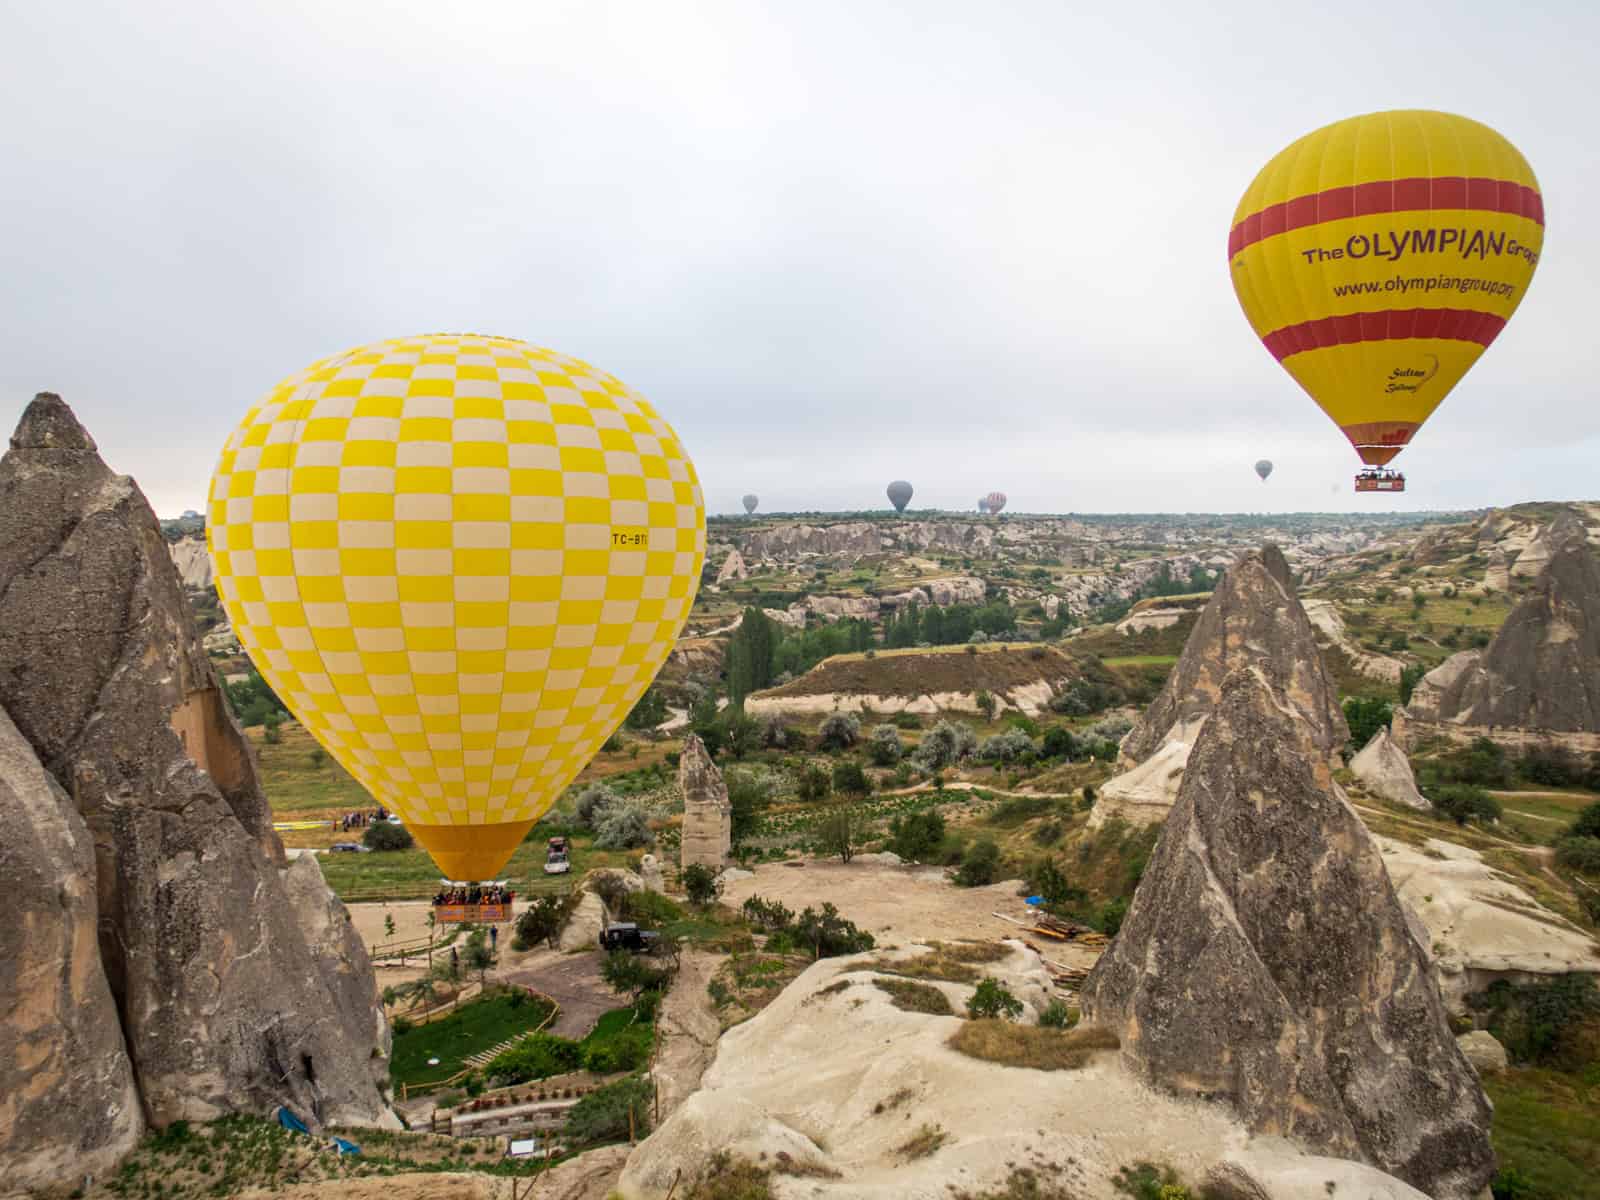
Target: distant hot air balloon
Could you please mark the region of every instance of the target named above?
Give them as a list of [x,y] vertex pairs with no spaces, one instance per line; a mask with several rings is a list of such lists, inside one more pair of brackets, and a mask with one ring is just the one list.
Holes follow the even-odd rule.
[[302,724],[385,807],[397,813],[449,879],[489,880],[640,698],[673,647],[695,597],[705,554],[704,508],[694,468],[676,435],[649,403],[614,378],[575,359],[506,338],[432,334],[378,343],[333,356],[283,380],[249,411],[225,444],[211,484],[207,533],[222,605],[257,668]]
[[[1234,287],[1247,318],[1268,350],[1339,426],[1371,468],[1389,463],[1498,334],[1523,298],[1541,254],[1545,213],[1535,174],[1513,144],[1484,124],[1446,113],[1409,110],[1370,114],[1329,125],[1294,142],[1263,167],[1238,205],[1228,245]],[[1403,490],[1403,478],[1373,469],[1358,475],[1358,490]],[[1401,479],[1400,486],[1360,487],[1360,479]]]
[[1271,461],[1263,459],[1255,463],[1254,470],[1264,483],[1273,471],[1273,465]]
[[759,503],[759,498],[754,494],[747,494],[742,497],[742,503],[747,515],[753,514]]
[[996,491],[988,494],[986,498],[989,513],[998,515],[1003,509],[1008,500],[1004,493]]
[[903,512],[912,496],[913,490],[911,483],[901,480],[897,480],[890,483],[887,488],[887,495],[897,512]]
[[985,496],[979,498],[977,502],[977,511],[981,514],[987,514],[989,511],[988,498]]

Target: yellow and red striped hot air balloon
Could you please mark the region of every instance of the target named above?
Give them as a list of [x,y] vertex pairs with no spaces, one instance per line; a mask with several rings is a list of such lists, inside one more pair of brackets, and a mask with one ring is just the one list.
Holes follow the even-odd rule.
[[1371,469],[1389,463],[1494,339],[1522,300],[1541,254],[1545,213],[1536,178],[1518,149],[1493,129],[1464,117],[1432,111],[1407,110],[1376,113],[1340,121],[1299,139],[1278,154],[1258,174],[1238,205],[1228,243],[1232,280],[1244,313],[1266,348],[1339,426]]

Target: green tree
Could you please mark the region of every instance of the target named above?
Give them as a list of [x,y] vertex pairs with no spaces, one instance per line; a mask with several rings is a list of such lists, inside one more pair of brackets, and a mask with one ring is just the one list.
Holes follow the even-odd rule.
[[480,976],[480,985],[486,984],[486,972],[495,962],[495,955],[487,940],[487,934],[481,929],[473,931],[468,940],[463,958],[464,966],[469,970],[477,971]]
[[759,748],[762,738],[762,727],[756,720],[745,713],[742,708],[731,705],[723,715],[726,747],[736,760],[741,760],[751,751]]
[[888,849],[903,860],[909,862],[924,863],[932,861],[943,842],[946,834],[946,825],[942,814],[934,810],[893,817],[891,821]]
[[363,837],[363,844],[373,851],[384,852],[410,850],[414,843],[411,833],[403,826],[385,820],[374,822],[367,827]]
[[686,893],[690,902],[700,907],[704,907],[712,903],[720,893],[722,884],[710,867],[701,863],[694,863],[683,870],[683,882]]
[[819,743],[822,749],[830,751],[849,749],[859,740],[861,732],[860,720],[854,715],[849,713],[834,713],[824,720],[819,731]]
[[1578,837],[1600,838],[1600,800],[1586,806],[1579,814],[1578,818],[1568,829],[1567,836]]
[[779,640],[773,623],[760,608],[751,606],[744,610],[739,625],[730,640],[726,663],[730,706],[742,707],[744,696],[770,685],[774,675],[775,650]]
[[854,855],[860,838],[861,826],[859,818],[852,808],[841,804],[828,813],[821,823],[819,830],[819,839],[822,846],[828,853],[838,855],[843,863],[848,864]]
[[655,728],[667,719],[667,706],[665,697],[656,685],[652,684],[630,712],[624,722],[628,728],[638,730]]
[[893,766],[900,758],[903,752],[903,748],[898,731],[893,725],[879,724],[873,728],[867,742],[867,749],[873,763],[881,767]]
[[1343,702],[1343,710],[1351,735],[1350,744],[1357,749],[1365,747],[1380,729],[1388,728],[1392,715],[1392,705],[1387,701],[1377,697],[1350,697]]
[[827,799],[831,792],[831,778],[828,771],[814,763],[808,763],[802,768],[797,784],[797,792],[800,799],[805,802],[815,802]]
[[386,912],[384,918],[384,926],[386,938],[392,940],[395,936],[396,929],[394,920],[392,914]]
[[561,932],[565,927],[573,909],[565,897],[546,895],[530,900],[517,919],[517,938],[526,946],[536,946],[541,942],[547,942],[553,951],[561,942]]
[[957,884],[966,887],[986,886],[995,882],[999,874],[1000,862],[1000,849],[992,838],[984,838],[975,843],[966,853],[955,877]]
[[770,803],[771,795],[770,784],[762,778],[743,772],[729,775],[728,783],[731,812],[731,839],[734,845],[741,844],[755,832],[762,814]]
[[635,997],[643,991],[658,988],[666,981],[667,972],[653,966],[644,959],[626,950],[618,949],[609,952],[601,965],[601,978],[613,991]]
[[1401,705],[1408,704],[1416,686],[1426,673],[1427,669],[1424,664],[1414,664],[1403,667],[1399,683],[1399,696]]
[[832,785],[834,792],[839,794],[866,795],[870,790],[870,784],[861,766],[853,760],[844,760],[835,765],[832,772]]

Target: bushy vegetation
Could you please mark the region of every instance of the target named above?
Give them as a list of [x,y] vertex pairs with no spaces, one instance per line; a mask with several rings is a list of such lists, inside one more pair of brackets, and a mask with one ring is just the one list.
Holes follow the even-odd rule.
[[969,759],[977,752],[977,737],[969,726],[942,719],[933,729],[924,735],[911,757],[913,762],[924,771],[933,772]]
[[975,1020],[990,1019],[1016,1021],[1023,1013],[1023,1005],[1001,981],[989,975],[978,982],[973,995],[967,1002],[966,1009],[969,1018]]
[[819,745],[821,749],[829,751],[845,750],[854,746],[861,738],[861,726],[859,718],[850,713],[834,713],[824,720],[819,730]]
[[1483,1015],[1490,1032],[1503,1044],[1513,1062],[1570,1070],[1581,1070],[1600,1059],[1600,996],[1592,975],[1573,973],[1546,982],[1515,984],[1499,979],[1483,992],[1468,997],[1468,1005]]
[[768,950],[778,954],[792,948],[810,955],[814,959],[857,953],[872,949],[875,943],[871,934],[858,929],[855,924],[842,917],[832,902],[825,902],[819,910],[809,906],[797,916],[780,902],[768,902],[757,896],[751,896],[741,908],[747,920],[769,934]]
[[1343,712],[1350,730],[1350,746],[1357,750],[1366,746],[1380,730],[1388,728],[1392,717],[1393,707],[1390,702],[1380,697],[1350,697],[1343,702]]
[[373,822],[367,826],[363,838],[363,844],[371,850],[378,852],[388,852],[410,850],[414,844],[413,836],[404,826],[384,820]]
[[1083,1067],[1097,1051],[1115,1049],[1121,1044],[1115,1034],[1097,1027],[1079,1028],[1066,1031],[1002,1020],[980,1019],[964,1021],[947,1043],[954,1049],[968,1056],[1006,1065],[1042,1070],[1073,1070]]
[[1434,785],[1427,786],[1424,792],[1436,815],[1448,818],[1463,826],[1474,821],[1483,824],[1492,824],[1502,817],[1502,807],[1484,788],[1468,784]]
[[566,1136],[577,1144],[617,1141],[630,1136],[642,1137],[649,1133],[654,1094],[653,1086],[646,1076],[634,1075],[599,1089],[581,1098],[569,1111],[565,1126]]
[[687,896],[691,903],[703,907],[713,902],[721,892],[721,884],[715,872],[708,866],[702,863],[694,863],[685,868],[682,873],[682,882]]
[[524,950],[545,942],[553,949],[557,947],[561,934],[570,918],[576,894],[568,896],[549,894],[534,897],[526,901],[523,912],[516,919],[513,949]]
[[595,822],[594,844],[597,848],[619,850],[654,845],[654,836],[649,827],[648,816],[643,806],[637,803],[619,800],[600,810]]
[[928,984],[912,980],[895,978],[885,979],[880,978],[873,981],[875,986],[889,995],[893,1004],[902,1010],[933,1015],[953,1015],[953,1010],[944,992]]
[[934,861],[946,838],[946,823],[943,815],[935,809],[898,816],[891,819],[887,849],[906,862],[929,863]]
[[[438,1020],[395,1033],[390,1062],[391,1076],[395,1084],[436,1083],[460,1071],[468,1057],[489,1049],[512,1036],[537,1027],[552,1013],[549,1003],[531,996],[522,988],[504,988],[467,1002]],[[430,1057],[440,1059],[438,1066],[428,1064]]]
[[996,882],[1000,873],[1001,858],[999,847],[993,839],[983,837],[967,849],[955,876],[955,882],[962,887],[984,886]]

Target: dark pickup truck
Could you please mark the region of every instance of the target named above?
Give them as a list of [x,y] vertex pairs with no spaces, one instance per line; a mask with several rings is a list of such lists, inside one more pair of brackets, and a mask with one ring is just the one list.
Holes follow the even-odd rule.
[[610,923],[602,929],[599,940],[601,948],[607,951],[624,949],[637,953],[649,954],[653,952],[659,942],[660,934],[654,931],[641,930],[636,923],[626,922]]

